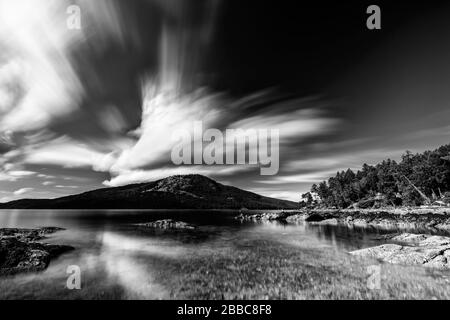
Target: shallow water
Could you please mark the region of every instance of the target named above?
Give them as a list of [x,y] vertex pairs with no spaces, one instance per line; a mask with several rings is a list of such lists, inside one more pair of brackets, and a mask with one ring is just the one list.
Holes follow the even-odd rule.
[[[399,230],[388,230],[342,226],[324,226],[304,224],[286,225],[274,222],[260,223],[241,223],[233,219],[235,212],[225,211],[163,211],[159,210],[139,211],[134,210],[126,211],[25,211],[0,211],[0,227],[36,228],[46,226],[61,227],[67,229],[52,235],[44,242],[74,246],[76,250],[53,260],[48,269],[41,273],[25,274],[0,279],[0,299],[206,299],[267,299],[414,298],[449,298],[449,272],[415,267],[395,266],[349,256],[348,251],[380,244],[375,236]],[[199,226],[195,231],[148,230],[140,228],[134,224],[167,218],[180,220]],[[69,290],[66,285],[69,275],[65,272],[70,265],[80,266],[82,290]],[[380,268],[380,287],[373,289],[368,282],[374,265]]]

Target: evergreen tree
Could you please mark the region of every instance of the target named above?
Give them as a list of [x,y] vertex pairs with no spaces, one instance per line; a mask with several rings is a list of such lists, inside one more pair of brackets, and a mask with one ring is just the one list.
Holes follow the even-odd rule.
[[421,154],[414,154],[407,150],[399,163],[389,159],[385,160],[374,166],[364,164],[361,169],[355,173],[350,169],[339,172],[328,180],[312,186],[311,191],[319,196],[323,205],[329,207],[345,208],[356,202],[367,200],[381,194],[386,205],[420,205],[426,203],[428,199],[439,199],[450,192],[450,143],[433,151],[427,151]]

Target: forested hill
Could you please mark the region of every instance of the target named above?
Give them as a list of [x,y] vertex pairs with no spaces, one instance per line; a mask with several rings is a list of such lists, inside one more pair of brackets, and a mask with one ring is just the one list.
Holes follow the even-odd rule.
[[234,187],[221,184],[207,177],[199,175],[185,175],[183,176],[172,176],[156,181],[119,187],[95,190],[80,194],[54,199],[24,199],[11,202],[0,205],[0,209],[240,209],[244,208],[251,209],[298,209],[298,203],[263,196]]
[[[313,205],[320,205],[324,207],[330,207],[345,208],[357,204],[363,204],[373,199],[385,205],[416,205],[429,204],[436,201],[448,203],[450,199],[450,143],[433,151],[429,151],[419,154],[414,154],[408,151],[403,155],[400,162],[388,159],[376,165],[363,165],[361,170],[355,172],[349,169],[338,173],[327,181],[312,186],[311,192],[303,195],[306,204]],[[314,193],[321,200],[314,199]]]

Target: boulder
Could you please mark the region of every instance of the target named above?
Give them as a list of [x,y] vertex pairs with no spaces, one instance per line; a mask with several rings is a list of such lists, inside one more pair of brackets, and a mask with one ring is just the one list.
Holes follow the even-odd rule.
[[314,224],[323,225],[338,225],[339,223],[338,219],[334,218],[329,218],[331,219],[326,219],[318,222],[314,222]]
[[295,214],[290,216],[286,218],[286,222],[289,223],[293,223],[304,222],[307,217],[304,213],[298,213],[300,214]]
[[403,234],[392,236],[389,240],[397,242],[354,251],[349,253],[355,255],[378,259],[390,263],[408,265],[420,265],[443,269],[450,269],[450,237],[404,233]]
[[305,220],[307,222],[317,222],[325,220],[325,217],[322,215],[318,213],[313,213],[306,217]]

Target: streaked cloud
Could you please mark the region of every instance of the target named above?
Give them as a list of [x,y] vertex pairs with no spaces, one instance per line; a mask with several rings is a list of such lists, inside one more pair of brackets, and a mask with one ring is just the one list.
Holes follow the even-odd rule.
[[68,189],[78,189],[79,187],[80,186],[66,185],[55,185],[55,188]]
[[59,138],[52,140],[42,144],[34,145],[28,147],[22,152],[23,162],[27,164],[53,165],[57,165],[68,168],[79,167],[87,167],[95,169],[103,166],[108,160],[108,154],[101,153],[90,146],[64,136]]
[[66,16],[57,13],[64,12],[69,1],[52,1],[20,0],[14,1],[0,0],[0,45],[2,49],[2,64],[0,64],[0,110],[2,111],[0,123],[1,130],[24,131],[46,127],[54,120],[67,115],[75,110],[83,94],[83,90],[69,59],[69,49],[80,37],[80,33],[72,32],[64,27]]
[[[375,163],[388,157],[399,159],[404,150],[421,151],[449,142],[447,91],[441,89],[448,83],[446,57],[450,47],[442,45],[447,33],[429,32],[442,40],[432,46],[422,45],[424,50],[412,50],[412,59],[397,57],[399,64],[394,68],[375,51],[363,71],[345,70],[346,76],[336,75],[339,83],[335,92],[328,87],[328,76],[335,69],[317,70],[317,77],[303,79],[297,74],[290,78],[289,69],[284,76],[291,81],[287,87],[259,87],[246,90],[233,86],[233,78],[255,79],[261,76],[270,79],[271,62],[277,67],[286,65],[269,59],[249,77],[240,69],[215,92],[215,70],[203,69],[204,62],[218,55],[218,65],[245,58],[240,52],[227,52],[226,60],[217,52],[210,56],[208,50],[214,47],[217,12],[220,1],[191,1],[192,11],[186,9],[186,0],[144,0],[130,6],[119,0],[79,0],[75,2],[82,7],[82,30],[75,31],[66,29],[66,9],[72,0],[0,0],[0,183],[3,201],[19,198],[24,191],[28,196],[43,197],[64,195],[91,188],[122,185],[159,179],[170,175],[200,173],[265,195],[295,200],[312,185],[348,168],[359,169],[364,162]],[[170,137],[174,130],[192,131],[194,121],[203,121],[204,129],[216,128],[224,132],[227,128],[280,130],[280,173],[275,177],[261,177],[258,170],[251,166],[171,166],[170,152],[174,144]],[[408,44],[390,44],[384,52],[403,52],[402,45],[413,49],[426,42],[422,34]],[[293,70],[310,69],[311,57],[294,56],[286,64],[299,63]],[[318,83],[324,73],[327,79],[313,91],[297,89],[307,82]],[[326,65],[332,67],[328,60],[334,60],[332,56],[322,59]],[[260,61],[251,55],[246,61]]]
[[215,176],[219,177],[226,176],[230,176],[250,169],[246,166],[182,166],[178,167],[160,168],[152,170],[135,170],[123,171],[112,179],[102,182],[106,186],[112,187],[125,185],[133,183],[137,183],[158,180],[173,175],[200,174],[208,176]]
[[18,196],[23,195],[30,192],[34,190],[33,188],[22,188],[20,189],[19,189],[13,192],[14,195]]

